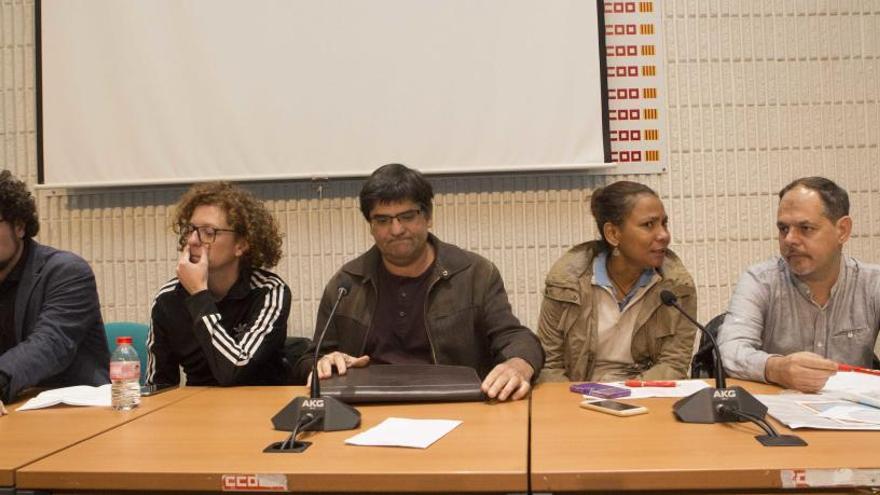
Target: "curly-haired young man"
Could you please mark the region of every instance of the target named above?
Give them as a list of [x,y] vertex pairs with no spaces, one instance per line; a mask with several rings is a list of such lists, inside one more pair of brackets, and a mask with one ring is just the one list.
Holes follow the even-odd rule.
[[282,352],[291,300],[290,290],[280,277],[264,269],[276,265],[281,256],[281,239],[276,222],[263,204],[246,191],[226,182],[213,182],[194,186],[181,197],[174,214],[173,229],[179,236],[180,256],[175,277],[160,288],[153,304],[149,337],[146,382],[152,384],[179,384],[179,367],[183,368],[189,385],[256,385],[281,383],[284,378]]
[[108,383],[109,350],[107,346],[94,274],[87,262],[75,254],[39,244],[32,239],[40,229],[34,199],[24,183],[14,178],[7,169],[0,173],[0,401],[11,401],[24,389],[32,386],[53,387],[76,385],[98,385]]

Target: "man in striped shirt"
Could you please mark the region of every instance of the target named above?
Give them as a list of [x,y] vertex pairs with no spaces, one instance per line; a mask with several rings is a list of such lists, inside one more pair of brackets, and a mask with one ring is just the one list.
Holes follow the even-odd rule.
[[291,299],[290,290],[281,278],[265,269],[273,267],[281,257],[281,239],[276,222],[261,202],[242,189],[225,182],[194,185],[179,201],[174,214],[174,230],[179,236],[180,255],[176,276],[160,288],[152,306],[146,378],[147,384],[178,384],[181,366],[189,385],[256,385],[281,383],[284,377],[282,354]]

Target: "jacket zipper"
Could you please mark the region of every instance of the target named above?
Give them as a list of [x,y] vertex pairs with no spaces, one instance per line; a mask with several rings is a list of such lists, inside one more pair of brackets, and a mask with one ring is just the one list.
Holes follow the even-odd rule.
[[[359,356],[363,356],[365,353],[366,344],[367,344],[369,336],[373,328],[373,321],[375,313],[376,304],[373,304],[373,313],[370,317],[370,322],[367,331],[365,332],[361,347],[360,349]],[[376,299],[378,298],[378,293],[375,286],[370,279],[370,285],[373,286],[373,289]]]
[[[427,318],[428,303],[431,292],[438,281],[447,277],[449,272],[445,269],[443,269],[440,275],[432,280],[427,292],[423,309],[423,320],[427,337],[429,342],[433,364],[438,364],[435,348]],[[366,345],[370,334],[373,328],[373,319],[371,315],[370,321],[370,325],[365,333],[359,355],[364,355]]]
[[424,303],[423,316],[425,329],[432,355],[433,364],[439,364],[437,358],[435,348],[427,318],[428,310],[428,301],[430,300],[431,292],[439,280],[444,279],[448,276],[448,272],[446,269],[442,269],[440,276],[435,277],[432,281],[428,289]]

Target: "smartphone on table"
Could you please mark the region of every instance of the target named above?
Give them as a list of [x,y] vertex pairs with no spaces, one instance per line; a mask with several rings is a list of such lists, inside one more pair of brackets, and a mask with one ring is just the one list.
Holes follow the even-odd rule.
[[629,416],[648,413],[647,407],[629,404],[613,400],[604,399],[606,400],[585,400],[580,403],[580,407],[618,416]]
[[141,396],[150,396],[158,394],[179,387],[175,384],[154,384],[152,385],[147,385],[141,386]]

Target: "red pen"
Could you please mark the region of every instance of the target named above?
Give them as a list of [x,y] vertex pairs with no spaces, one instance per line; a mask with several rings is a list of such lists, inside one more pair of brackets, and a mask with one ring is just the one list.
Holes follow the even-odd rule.
[[840,363],[838,366],[838,371],[848,371],[869,374],[876,376],[880,376],[880,370],[876,370],[854,366],[849,365]]
[[638,380],[626,380],[624,383],[625,386],[630,387],[674,387],[677,385],[675,381],[662,381],[650,380],[646,381]]

